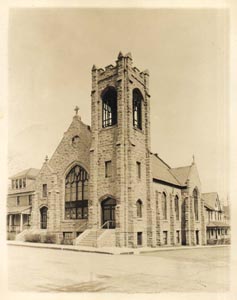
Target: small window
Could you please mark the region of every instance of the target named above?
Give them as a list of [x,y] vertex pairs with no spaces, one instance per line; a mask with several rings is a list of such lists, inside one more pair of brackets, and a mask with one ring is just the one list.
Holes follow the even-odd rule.
[[163,231],[163,241],[164,245],[167,245],[168,243],[168,231]]
[[42,189],[43,187],[43,194],[42,192],[43,197],[47,197],[47,184],[43,184]]
[[196,230],[196,245],[199,245],[199,232],[200,231]]
[[79,141],[80,139],[78,135],[77,135],[73,137],[72,140],[72,144],[75,148],[78,144],[79,146]]
[[164,193],[162,193],[162,207],[163,219],[166,220],[167,220],[167,203],[166,194]]
[[137,178],[140,179],[141,177],[141,163],[137,161],[136,163],[137,171]]
[[19,179],[19,188],[22,188],[22,179]]
[[137,216],[138,218],[142,218],[142,202],[139,198],[139,201],[138,199],[136,203],[137,211]]
[[180,220],[179,219],[179,199],[177,195],[175,198],[175,209],[176,221]]
[[180,242],[180,231],[176,231],[176,243],[179,244]]
[[16,179],[16,189],[18,189],[18,179]]
[[73,232],[63,232],[63,239],[62,243],[65,244],[67,244],[72,245],[73,243]]
[[29,195],[29,205],[32,205],[32,195]]
[[110,161],[106,161],[105,164],[105,177],[107,178],[112,176],[112,162]]
[[26,186],[26,178],[23,178],[22,181],[23,188],[27,187]]
[[21,205],[20,204],[20,196],[17,196],[17,206]]
[[140,246],[142,245],[142,232],[137,232],[137,245]]
[[198,190],[195,188],[193,192],[194,205],[194,209],[195,219],[197,222],[199,219],[198,203]]

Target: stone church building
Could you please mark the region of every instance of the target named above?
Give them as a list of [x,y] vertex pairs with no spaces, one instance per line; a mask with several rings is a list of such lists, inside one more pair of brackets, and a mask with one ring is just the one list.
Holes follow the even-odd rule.
[[47,231],[56,235],[58,243],[66,243],[72,241],[76,245],[95,246],[140,247],[156,247],[164,245],[204,245],[206,241],[206,234],[204,208],[204,201],[201,196],[201,185],[196,165],[194,161],[188,166],[173,169],[156,154],[151,153],[150,120],[151,98],[149,92],[149,74],[147,70],[141,72],[138,68],[134,67],[131,54],[123,55],[120,51],[115,65],[109,65],[104,68],[92,67],[91,116],[91,126],[84,124],[78,113],[78,107],[69,127],[51,158],[46,159],[35,181],[35,191],[32,202],[31,223],[31,231]]

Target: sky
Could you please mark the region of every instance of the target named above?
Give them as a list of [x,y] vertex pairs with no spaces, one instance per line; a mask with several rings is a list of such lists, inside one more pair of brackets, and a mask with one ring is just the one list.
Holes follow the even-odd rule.
[[9,164],[9,176],[29,167],[40,168],[46,155],[51,156],[71,122],[76,104],[80,107],[79,113],[84,123],[90,124],[91,69],[93,64],[100,68],[115,63],[119,51],[132,53],[133,64],[141,70],[148,69],[150,73],[151,115],[151,150],[156,153],[172,167],[190,165],[194,154],[202,185],[202,192],[217,191],[223,200],[227,198],[229,144],[228,139],[229,132],[228,63],[229,56],[228,41],[228,15],[225,9],[83,9],[79,8],[25,9],[10,10],[8,41],[9,91],[8,116]]

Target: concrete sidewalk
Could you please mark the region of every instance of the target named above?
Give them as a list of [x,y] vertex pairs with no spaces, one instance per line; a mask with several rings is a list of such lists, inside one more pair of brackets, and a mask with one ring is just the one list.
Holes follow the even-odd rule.
[[224,245],[204,246],[180,246],[176,247],[172,246],[168,247],[150,248],[151,247],[135,248],[128,248],[122,247],[124,248],[114,247],[104,247],[102,248],[90,247],[79,246],[67,245],[49,244],[41,243],[23,242],[17,241],[7,241],[7,245],[16,246],[29,247],[38,248],[51,249],[69,251],[84,252],[104,254],[115,255],[131,255],[135,254],[135,255],[153,252],[166,251],[182,250],[195,249],[204,249],[209,248],[226,247],[231,245]]

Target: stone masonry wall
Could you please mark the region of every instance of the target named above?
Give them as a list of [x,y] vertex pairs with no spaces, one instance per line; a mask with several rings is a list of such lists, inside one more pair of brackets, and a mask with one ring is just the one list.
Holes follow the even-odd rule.
[[[89,174],[89,151],[91,143],[91,133],[90,128],[81,121],[79,116],[76,115],[67,131],[65,133],[58,147],[50,159],[46,161],[41,169],[36,181],[36,190],[33,210],[32,221],[33,227],[39,228],[40,214],[40,208],[44,205],[48,207],[48,230],[62,234],[63,231],[68,232],[73,232],[80,229],[87,220],[84,219],[80,220],[65,220],[64,216],[65,206],[64,202],[65,186],[65,178],[67,174],[74,165],[78,164],[84,168]],[[42,196],[42,188],[43,184],[47,184],[48,193],[46,198]],[[73,143],[72,138],[79,135],[79,140],[77,143]]]
[[[90,196],[91,202],[90,227],[97,227],[101,226],[101,201],[108,196],[115,198],[117,202],[116,213],[116,244],[119,246],[126,246],[137,247],[137,232],[142,232],[144,244],[146,245],[147,237],[147,201],[149,194],[147,191],[147,185],[150,180],[149,169],[150,171],[149,158],[147,160],[147,154],[150,150],[149,124],[148,120],[150,115],[147,113],[148,103],[145,88],[146,84],[145,79],[145,75],[133,68],[131,57],[127,56],[122,56],[118,58],[115,68],[111,65],[104,70],[93,67],[92,72],[92,136],[91,159],[91,185]],[[116,88],[117,94],[117,124],[106,128],[102,128],[102,103],[100,95],[107,86],[112,86]],[[133,128],[132,95],[133,88],[139,88],[143,96],[144,100],[142,106],[142,130],[136,130]],[[143,213],[142,218],[138,220],[136,214],[136,200],[141,199],[143,206]],[[112,160],[112,176],[106,179],[104,165],[107,160]],[[136,169],[136,161],[141,162],[142,176],[140,180],[137,180]]]

